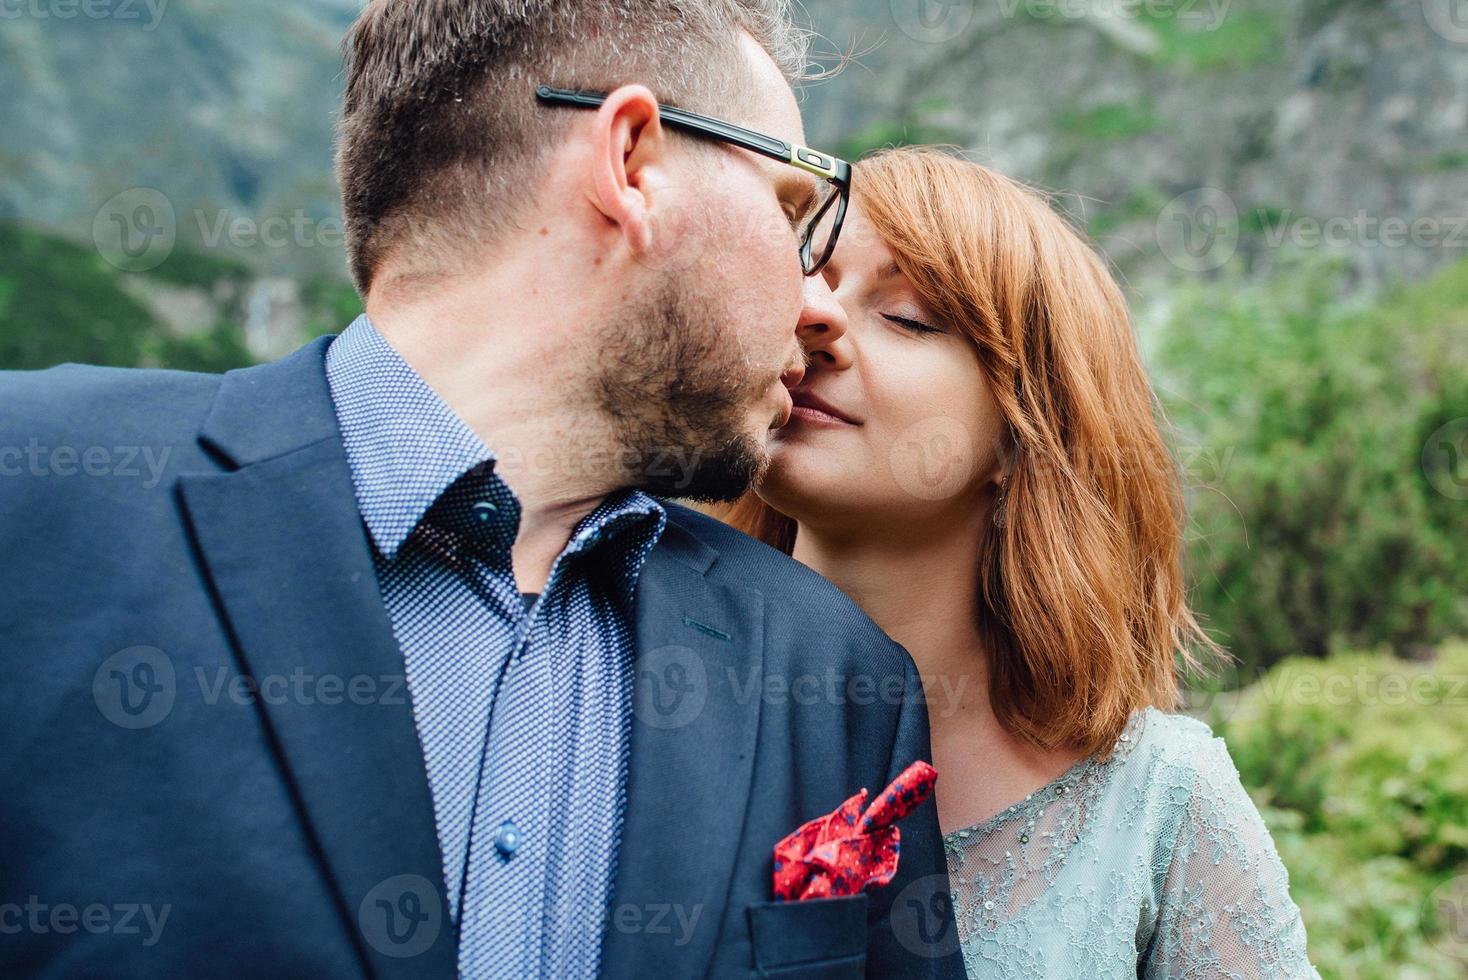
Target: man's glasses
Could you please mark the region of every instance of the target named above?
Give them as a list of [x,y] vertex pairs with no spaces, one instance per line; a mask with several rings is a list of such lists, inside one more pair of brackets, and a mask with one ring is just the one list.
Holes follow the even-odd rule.
[[[844,160],[712,117],[669,106],[659,106],[661,119],[675,128],[731,144],[796,167],[820,177],[826,182],[823,196],[808,209],[797,230],[801,263],[805,276],[815,276],[831,257],[844,221],[850,196],[852,165]],[[598,108],[606,101],[607,93],[557,89],[543,84],[536,89],[536,96],[543,102],[583,108]]]

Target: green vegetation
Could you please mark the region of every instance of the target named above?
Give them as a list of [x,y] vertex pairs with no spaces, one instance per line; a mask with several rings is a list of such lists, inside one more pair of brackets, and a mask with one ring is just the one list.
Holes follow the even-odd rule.
[[1468,397],[1468,261],[1449,267],[1427,281],[1395,290],[1365,310],[1340,301],[1339,269],[1322,261],[1294,263],[1282,253],[1269,283],[1222,282],[1184,287],[1171,296],[1172,315],[1158,354],[1157,381],[1191,491],[1190,567],[1196,579],[1195,602],[1216,635],[1241,660],[1247,674],[1296,653],[1323,657],[1337,647],[1372,649],[1384,644],[1403,655],[1468,631],[1468,540],[1464,535],[1468,488]]
[[[249,364],[256,360],[244,343],[245,298],[257,275],[243,263],[177,248],[164,263],[145,273],[124,272],[107,263],[95,250],[22,225],[0,222],[0,369],[37,369],[68,362],[129,366],[164,366],[177,369],[218,372]],[[298,284],[306,321],[299,342],[321,333],[339,331],[360,312],[360,303],[349,282],[317,277]],[[208,311],[209,319],[182,330],[168,326],[151,303],[158,296],[186,299],[189,307]]]
[[1155,224],[1157,214],[1161,212],[1167,202],[1161,193],[1151,188],[1136,189],[1119,201],[1110,204],[1102,203],[1085,224],[1090,236],[1099,240],[1132,222],[1143,221],[1150,226]]
[[362,302],[351,282],[323,277],[306,280],[301,286],[301,301],[311,313],[305,332],[306,336],[317,336],[330,332],[339,332],[362,313]]
[[[1153,44],[1145,48],[1131,29],[1111,35],[1126,50],[1149,61],[1193,74],[1218,73],[1282,61],[1286,39],[1285,11],[1272,4],[1250,2],[1245,10],[1246,0],[1218,3],[1207,1],[1176,0],[1170,3],[1137,4],[1129,24],[1142,28],[1143,37],[1150,35]],[[1069,7],[1058,2],[1021,5],[1018,12],[1028,19],[1058,29],[1072,29],[1083,25],[1095,30],[1110,15],[1110,11]]]
[[1458,639],[1468,628],[1468,261],[1448,267],[1426,281],[1392,289],[1373,302],[1345,300],[1344,268],[1318,255],[1277,250],[1268,282],[1229,275],[1172,288],[1153,369],[1190,490],[1189,563],[1196,582],[1194,598],[1206,624],[1238,658],[1237,670],[1221,680],[1243,690],[1217,696],[1203,714],[1223,737],[1274,835],[1309,932],[1311,958],[1326,980],[1444,980],[1464,976],[1468,956],[1468,644]]
[[154,328],[150,314],[118,286],[117,272],[96,253],[43,234],[12,225],[0,225],[0,255],[5,256],[0,271],[0,365],[9,368],[36,368],[67,361],[113,364],[137,364],[144,360]]
[[950,108],[946,100],[939,97],[929,97],[912,104],[900,119],[878,121],[844,139],[833,151],[845,160],[856,161],[870,151],[886,147],[914,145],[960,145],[966,142],[966,135],[943,120]]
[[1161,123],[1150,105],[1134,105],[1123,103],[1107,103],[1085,108],[1073,108],[1057,113],[1054,126],[1061,133],[1088,140],[1127,140],[1154,131]]
[[1450,151],[1434,155],[1414,158],[1408,164],[1409,171],[1415,174],[1428,174],[1450,172],[1468,168],[1468,152],[1462,151]]
[[1138,19],[1151,27],[1159,42],[1159,48],[1154,57],[1161,62],[1194,72],[1228,71],[1273,62],[1282,59],[1285,33],[1277,12],[1270,9],[1245,10],[1225,8],[1214,23],[1205,3],[1191,8],[1196,17],[1181,17],[1169,10],[1148,16],[1144,5]]
[[1311,958],[1326,980],[1449,980],[1463,976],[1468,956],[1468,794],[1468,643],[1450,640],[1432,664],[1405,662],[1388,654],[1343,653],[1327,660],[1290,659],[1274,668],[1236,697],[1214,704],[1213,726],[1227,741],[1242,778],[1262,810],[1291,876],[1291,890],[1307,924]]

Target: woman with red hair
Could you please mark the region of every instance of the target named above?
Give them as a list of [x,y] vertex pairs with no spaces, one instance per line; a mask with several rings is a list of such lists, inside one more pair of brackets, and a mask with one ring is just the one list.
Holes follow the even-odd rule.
[[1189,610],[1179,562],[1184,521],[1179,475],[1158,428],[1160,414],[1138,355],[1124,298],[1101,258],[1038,192],[983,167],[937,150],[907,148],[880,152],[859,164],[845,232],[824,274],[846,317],[846,335],[816,352],[794,396],[793,417],[772,436],[771,463],[754,491],[716,513],[835,582],[913,656],[924,680],[938,780],[936,795],[964,956],[971,976],[988,978],[1315,977],[1284,866],[1221,741],[1203,724],[1178,713],[1180,668],[1220,654]]

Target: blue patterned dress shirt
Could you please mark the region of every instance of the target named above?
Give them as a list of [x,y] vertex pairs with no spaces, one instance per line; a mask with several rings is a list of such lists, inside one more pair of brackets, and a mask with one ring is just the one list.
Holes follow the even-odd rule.
[[630,732],[635,585],[643,563],[663,532],[667,513],[656,499],[635,489],[612,493],[577,525],[538,598],[519,594],[510,559],[522,512],[518,499],[495,471],[495,453],[437,396],[363,315],[330,344],[325,368],[361,513],[372,544],[379,585],[400,648],[434,806],[450,912],[459,934],[459,973],[465,978],[595,977],[622,828]]

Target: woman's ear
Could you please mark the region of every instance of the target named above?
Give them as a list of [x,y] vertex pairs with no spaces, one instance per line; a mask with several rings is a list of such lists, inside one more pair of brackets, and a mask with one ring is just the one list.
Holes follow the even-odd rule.
[[592,205],[620,230],[633,254],[645,253],[653,243],[653,226],[651,192],[657,182],[649,179],[663,164],[666,154],[666,132],[661,124],[659,106],[653,93],[643,85],[625,85],[613,91],[599,109],[593,122],[592,143],[592,165],[589,195]]
[[1006,490],[1016,468],[1018,456],[1013,434],[1006,434],[999,439],[996,449],[996,466],[991,481],[996,489],[1001,493]]

